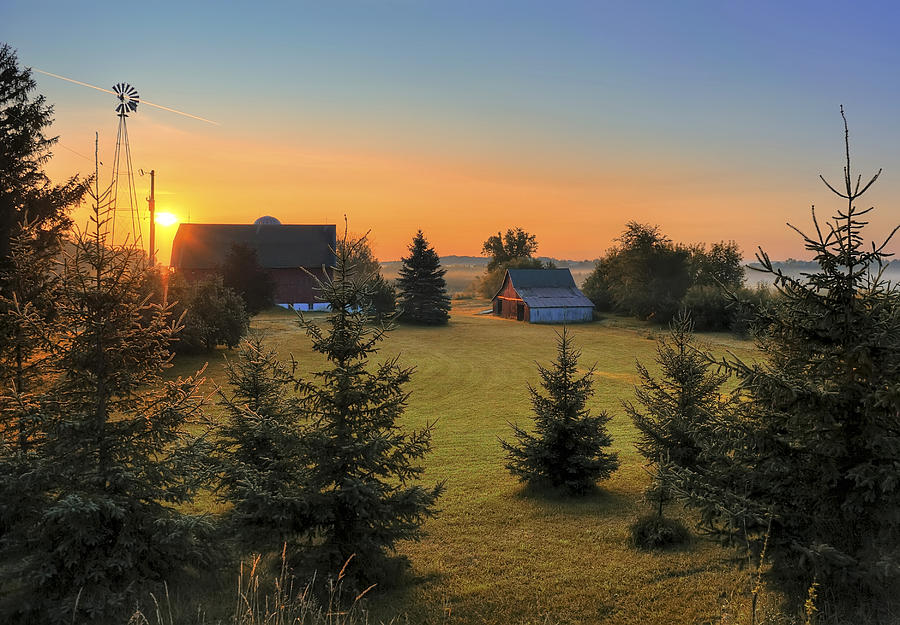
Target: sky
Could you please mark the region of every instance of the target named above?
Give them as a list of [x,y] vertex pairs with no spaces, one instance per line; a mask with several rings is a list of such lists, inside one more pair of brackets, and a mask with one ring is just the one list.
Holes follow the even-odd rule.
[[[143,99],[219,122],[217,126],[142,105],[127,121],[134,170],[156,170],[156,209],[195,223],[248,223],[269,214],[286,223],[335,223],[369,235],[381,260],[398,260],[419,228],[441,255],[477,255],[488,235],[517,226],[537,235],[539,255],[570,259],[597,259],[632,220],[657,226],[677,243],[736,241],[749,260],[760,245],[774,258],[810,258],[798,235],[784,224],[811,231],[810,206],[825,218],[842,206],[817,177],[841,182],[844,153],[840,104],[849,118],[853,168],[865,177],[883,167],[882,177],[861,201],[876,206],[867,235],[880,240],[900,219],[900,5],[886,2],[585,2],[370,0],[357,1],[88,3],[0,0],[0,40],[16,48],[20,64],[107,88],[121,81],[135,86]],[[54,181],[93,172],[94,134],[99,132],[101,180],[110,181],[117,128],[114,96],[35,73],[38,90],[54,105],[55,121],[49,132],[60,137],[46,171]],[[176,226],[157,227],[161,261],[167,261]],[[134,176],[141,205],[149,192],[149,177]],[[75,212],[76,221],[85,222],[84,207]]]

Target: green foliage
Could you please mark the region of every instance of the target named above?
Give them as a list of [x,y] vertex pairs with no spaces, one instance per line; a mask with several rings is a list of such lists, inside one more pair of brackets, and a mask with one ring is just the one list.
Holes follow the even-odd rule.
[[613,311],[666,324],[681,308],[687,306],[691,311],[699,330],[727,329],[733,320],[728,308],[728,293],[738,290],[744,282],[744,272],[739,249],[733,241],[715,243],[707,250],[704,244],[688,246],[674,244],[655,227],[631,221],[617,240],[618,244],[607,252],[583,283],[582,290],[599,311]]
[[686,527],[680,520],[663,517],[655,514],[639,517],[629,528],[631,544],[639,549],[650,550],[660,549],[685,544],[691,537]]
[[[545,264],[533,256],[538,246],[535,235],[530,234],[518,227],[509,229],[503,234],[499,233],[494,236],[490,236],[483,244],[482,255],[491,257],[484,275],[475,282],[474,290],[482,296],[491,299],[497,292],[502,284],[507,269],[538,269],[545,268]],[[549,262],[546,268],[550,268]]]
[[516,425],[511,426],[519,444],[500,441],[507,454],[507,469],[522,482],[534,484],[546,484],[573,494],[585,494],[594,488],[598,480],[607,479],[619,466],[617,454],[603,450],[613,443],[605,427],[610,418],[604,413],[591,415],[586,403],[593,393],[592,385],[593,367],[581,377],[577,376],[577,362],[581,352],[573,348],[568,330],[564,328],[562,334],[558,334],[558,357],[550,369],[537,365],[547,396],[528,386],[535,418],[535,433],[531,434]]
[[218,276],[190,284],[177,274],[170,283],[168,298],[173,304],[172,308],[173,318],[181,320],[182,327],[173,339],[172,350],[178,353],[196,353],[213,350],[217,345],[224,345],[230,348],[236,347],[249,328],[249,318],[242,299],[235,291],[224,286],[222,278]]
[[375,320],[384,320],[393,316],[397,307],[397,292],[395,286],[389,281],[384,278],[380,272],[372,278],[371,287],[371,294],[365,303],[370,309]]
[[259,262],[256,250],[247,246],[233,243],[226,254],[221,270],[224,286],[233,290],[242,298],[249,316],[254,316],[264,309],[274,305],[275,283],[269,271],[262,267]]
[[879,176],[863,186],[851,176],[848,139],[843,191],[828,187],[848,202],[824,229],[814,217],[816,235],[804,237],[805,247],[814,254],[819,269],[804,280],[792,278],[775,269],[764,251],[758,257],[765,271],[771,272],[781,298],[774,305],[759,309],[754,320],[763,361],[753,364],[731,357],[719,363],[739,380],[741,405],[721,415],[704,444],[705,467],[682,474],[681,485],[699,511],[705,528],[724,539],[759,545],[771,519],[768,547],[775,574],[794,591],[816,578],[840,606],[849,606],[881,593],[895,606],[900,572],[900,306],[900,293],[879,276],[885,259],[884,245],[868,247],[863,240],[864,215],[873,209],[859,210],[854,204]]
[[[8,44],[0,44],[0,137],[4,137],[0,145],[0,271],[10,258],[12,241],[25,224],[30,224],[32,243],[39,248],[55,247],[61,234],[72,224],[67,215],[68,208],[78,203],[86,190],[77,176],[70,179],[63,185],[52,185],[42,169],[51,156],[50,149],[58,139],[45,137],[44,131],[52,122],[53,107],[48,105],[43,95],[31,96],[36,86],[29,69],[20,69],[15,52]],[[5,285],[0,284],[3,295],[10,295]]]
[[399,365],[397,357],[373,366],[369,361],[390,327],[372,325],[370,308],[359,305],[372,297],[371,275],[360,274],[351,260],[364,239],[349,245],[346,236],[337,251],[337,263],[333,280],[320,284],[321,296],[332,309],[324,328],[308,320],[300,318],[315,351],[326,356],[329,366],[298,382],[298,408],[309,423],[303,433],[303,465],[309,469],[306,478],[308,508],[311,514],[310,530],[321,539],[320,554],[331,566],[341,566],[352,554],[364,577],[376,577],[387,551],[393,550],[398,540],[417,539],[423,521],[435,513],[434,504],[443,490],[443,484],[427,488],[414,483],[424,470],[418,463],[429,451],[433,424],[419,431],[404,433],[396,423],[406,407],[408,395],[404,388],[413,370]]
[[509,266],[510,262],[526,259],[532,259],[538,247],[535,235],[528,233],[518,227],[514,229],[510,228],[503,234],[499,233],[495,236],[491,236],[483,243],[482,255],[491,257],[487,269],[489,273],[503,266]]
[[225,520],[243,546],[264,552],[279,549],[284,543],[295,545],[307,530],[309,513],[304,493],[306,470],[301,451],[301,430],[297,407],[289,393],[293,387],[293,375],[276,358],[274,351],[265,348],[260,337],[252,337],[242,343],[238,359],[227,361],[226,375],[232,392],[219,391],[220,403],[225,409],[225,417],[217,429],[213,465],[218,476],[217,493],[219,501],[231,504]]
[[41,382],[28,397],[4,387],[0,392],[0,406],[17,405],[28,414],[30,429],[27,448],[9,446],[4,438],[0,450],[0,526],[0,592],[4,622],[98,622],[129,609],[137,591],[164,580],[183,564],[202,564],[209,560],[204,538],[209,528],[202,518],[184,515],[177,508],[193,496],[200,441],[189,437],[187,431],[201,416],[200,380],[191,378],[162,383],[160,375],[171,359],[167,348],[174,332],[166,310],[149,303],[141,288],[145,279],[144,254],[134,247],[108,247],[105,234],[110,214],[100,211],[100,193],[94,193],[94,233],[78,235],[61,268],[52,319],[17,308],[8,313],[38,338],[43,357],[35,362],[35,376]]
[[588,291],[594,298],[595,306],[605,306],[611,303],[612,310],[644,319],[652,319],[660,323],[667,323],[679,309],[681,299],[691,284],[690,263],[690,252],[686,248],[673,245],[670,239],[660,233],[658,227],[645,225],[631,221],[626,226],[626,230],[617,239],[618,245],[610,249],[597,265],[594,276],[588,278]]
[[383,277],[380,264],[372,251],[367,234],[361,236],[351,235],[337,242],[337,254],[346,253],[348,260],[348,271],[346,279],[361,282],[365,281],[369,282],[362,299],[358,304],[368,309],[376,320],[387,319],[393,315],[396,309],[397,295],[394,285]]
[[734,323],[734,315],[736,307],[727,293],[719,285],[707,285],[695,284],[688,289],[682,299],[682,307],[690,316],[696,329],[700,331],[722,331],[729,330]]
[[657,517],[662,518],[664,507],[672,498],[671,471],[685,470],[696,471],[701,461],[701,437],[714,417],[721,412],[720,390],[727,377],[712,370],[708,359],[693,347],[693,326],[689,316],[681,312],[671,323],[668,338],[658,341],[656,362],[660,369],[660,378],[654,378],[640,361],[636,364],[640,382],[635,388],[635,395],[638,406],[631,402],[623,402],[625,409],[640,434],[636,447],[650,467],[652,482],[645,496],[657,511]]
[[440,258],[429,244],[420,229],[409,247],[410,256],[402,258],[402,264],[397,282],[400,293],[401,312],[399,318],[403,321],[428,325],[445,325],[449,319],[450,302],[444,278],[445,270],[441,267]]
[[[53,316],[55,278],[50,269],[55,255],[59,252],[61,235],[71,223],[66,211],[80,200],[84,193],[83,183],[74,177],[62,185],[53,186],[42,169],[51,156],[50,149],[57,139],[45,137],[44,132],[52,123],[52,109],[41,95],[31,96],[36,86],[29,69],[20,69],[15,52],[7,44],[0,44],[0,187],[0,382],[4,387],[15,386],[23,402],[32,384],[30,368],[38,346],[37,340],[14,312],[27,316],[47,319]],[[20,410],[12,408],[13,412],[0,415],[0,427],[17,429],[24,424]]]
[[690,263],[691,280],[693,285],[723,287],[728,290],[733,291],[739,288],[743,285],[745,277],[745,269],[743,265],[740,250],[734,241],[722,242],[713,243],[708,251],[703,244],[690,246]]
[[44,353],[41,348],[46,340],[36,329],[52,321],[55,315],[54,302],[58,292],[58,276],[53,272],[54,256],[57,251],[54,247],[35,244],[39,235],[36,221],[23,225],[11,241],[10,257],[0,268],[0,275],[6,288],[0,291],[0,323],[6,339],[0,352],[0,385],[9,390],[9,401],[0,406],[0,429],[4,443],[25,453],[33,436],[34,416],[30,407],[36,392],[42,383],[40,368]]

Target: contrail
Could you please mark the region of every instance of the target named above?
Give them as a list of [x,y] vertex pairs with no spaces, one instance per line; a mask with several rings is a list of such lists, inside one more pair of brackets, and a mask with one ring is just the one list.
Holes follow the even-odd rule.
[[[216,125],[220,125],[219,123],[208,119],[161,105],[153,103],[143,99],[137,99],[138,103],[153,107],[211,124]],[[106,93],[117,95],[114,91],[107,89],[49,72],[44,71],[33,67],[32,70],[42,74],[72,83],[90,88]]]

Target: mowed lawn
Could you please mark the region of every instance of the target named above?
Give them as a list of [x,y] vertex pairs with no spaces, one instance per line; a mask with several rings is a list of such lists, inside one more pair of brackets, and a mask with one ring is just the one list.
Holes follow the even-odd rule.
[[[659,553],[642,553],[626,545],[629,523],[647,510],[641,498],[649,478],[633,445],[637,433],[620,404],[633,397],[636,358],[656,371],[653,361],[660,329],[619,318],[572,327],[584,370],[596,362],[593,409],[611,413],[610,427],[622,466],[594,495],[578,498],[529,495],[504,467],[504,455],[498,439],[510,437],[509,421],[528,426],[532,416],[526,384],[539,382],[535,361],[547,364],[556,357],[556,327],[532,325],[475,314],[488,307],[487,301],[455,301],[450,326],[439,328],[398,327],[382,345],[379,360],[399,354],[403,364],[415,366],[403,428],[418,428],[436,420],[432,451],[425,461],[427,485],[445,479],[447,487],[437,517],[425,523],[422,541],[401,544],[398,551],[412,562],[413,584],[373,593],[368,604],[376,621],[406,614],[412,623],[664,623],[668,624],[713,622],[719,619],[722,597],[746,582],[748,572],[735,570],[730,553],[699,538],[683,549]],[[295,356],[302,372],[321,366],[322,359],[310,353],[308,340],[291,313],[272,311],[254,318],[253,326],[284,357]],[[752,359],[753,344],[724,335],[701,335],[717,354],[727,350]],[[225,380],[220,352],[209,358],[207,377],[222,384]],[[185,358],[176,365],[175,372],[184,375],[206,360]]]

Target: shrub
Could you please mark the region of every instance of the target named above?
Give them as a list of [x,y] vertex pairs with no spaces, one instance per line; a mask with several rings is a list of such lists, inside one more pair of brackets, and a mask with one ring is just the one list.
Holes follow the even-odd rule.
[[181,276],[175,276],[169,289],[169,301],[173,302],[172,313],[175,320],[180,319],[183,326],[173,339],[172,349],[177,353],[197,353],[214,349],[217,345],[224,345],[230,348],[236,347],[249,329],[249,318],[243,301],[238,294],[224,285],[221,277],[216,276],[204,281],[189,284]]
[[689,541],[690,534],[683,522],[677,519],[673,519],[655,514],[639,517],[629,528],[630,535],[629,542],[635,547],[646,550],[654,550],[683,544]]
[[728,296],[719,285],[694,285],[688,289],[682,300],[682,308],[689,313],[695,329],[699,331],[720,331],[730,329],[733,325],[733,314],[734,309]]

